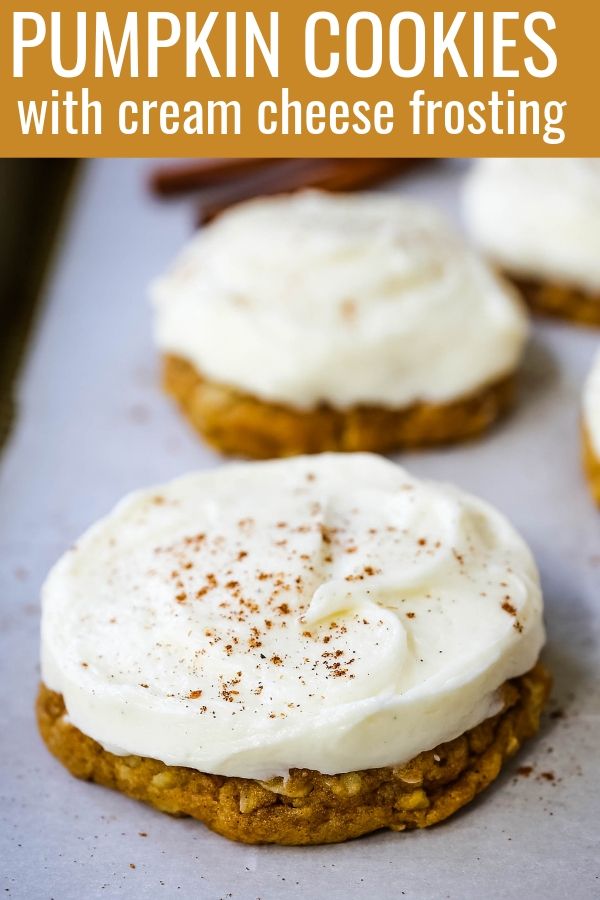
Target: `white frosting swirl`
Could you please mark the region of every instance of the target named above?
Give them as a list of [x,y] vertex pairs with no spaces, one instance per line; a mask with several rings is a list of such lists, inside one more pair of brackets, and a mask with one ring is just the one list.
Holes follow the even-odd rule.
[[592,367],[585,383],[583,397],[583,415],[585,428],[596,457],[600,460],[600,349],[596,354]]
[[465,213],[470,232],[482,249],[507,271],[517,276],[576,287],[590,294],[600,294],[600,159],[520,159],[481,159],[474,167],[465,187]]
[[316,192],[256,200],[236,207],[197,234],[168,275],[157,281],[152,290],[156,311],[155,336],[161,351],[185,358],[207,377],[265,400],[307,409],[325,401],[341,409],[365,402],[399,409],[419,401],[448,402],[469,394],[516,369],[527,332],[526,317],[510,289],[452,233],[436,211],[395,195],[365,194],[342,196]]
[[387,460],[367,454],[348,454],[239,465],[183,477],[162,487],[130,495],[56,564],[43,589],[42,676],[48,687],[63,694],[71,723],[115,752],[138,754],[212,773],[266,779],[300,766],[331,774],[404,762],[423,751],[455,737],[499,710],[498,687],[507,679],[521,674],[535,664],[544,640],[541,591],[535,565],[527,547],[503,517],[486,504],[450,486],[419,481]]

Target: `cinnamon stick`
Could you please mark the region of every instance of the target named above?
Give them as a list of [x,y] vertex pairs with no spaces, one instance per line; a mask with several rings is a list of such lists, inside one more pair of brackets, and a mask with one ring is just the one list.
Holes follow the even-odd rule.
[[316,188],[333,192],[354,191],[394,177],[413,165],[417,161],[412,159],[360,159],[319,159],[307,160],[297,168],[279,168],[269,173],[269,179],[260,183],[253,181],[245,181],[235,184],[231,190],[214,195],[202,203],[200,214],[200,224],[210,222],[218,215],[237,203],[260,196],[268,196],[281,193],[292,193],[305,188]]
[[229,181],[263,169],[270,166],[279,160],[269,158],[202,158],[181,163],[177,163],[164,165],[156,169],[150,176],[150,188],[156,194],[163,197],[174,196]]

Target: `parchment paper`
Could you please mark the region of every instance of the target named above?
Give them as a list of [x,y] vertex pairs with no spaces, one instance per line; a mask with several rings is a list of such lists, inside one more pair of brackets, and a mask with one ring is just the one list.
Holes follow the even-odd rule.
[[[0,466],[2,674],[0,681],[0,836],[1,878],[6,897],[87,900],[94,898],[226,898],[252,900],[379,898],[590,898],[600,896],[600,811],[598,749],[600,742],[600,515],[588,495],[580,467],[579,414],[581,386],[600,334],[562,324],[536,324],[524,371],[521,401],[517,411],[482,441],[447,450],[405,456],[403,462],[417,474],[451,480],[497,504],[522,531],[537,556],[545,588],[549,642],[545,655],[555,674],[554,699],[541,733],[482,797],[442,826],[420,833],[382,833],[339,846],[298,849],[250,847],[229,843],[191,820],[172,819],[111,791],[76,781],[48,754],[37,734],[32,711],[38,679],[38,593],[47,569],[79,533],[130,489],[167,479],[193,468],[223,464],[202,446],[158,388],[158,366],[151,340],[146,285],[165,266],[191,231],[194,211],[189,201],[165,204],[152,199],[144,188],[149,162],[96,160],[87,167],[78,185],[19,386],[19,418]],[[440,163],[399,182],[397,189],[426,195],[457,216],[457,192],[464,164]],[[517,770],[532,765],[528,778]]]

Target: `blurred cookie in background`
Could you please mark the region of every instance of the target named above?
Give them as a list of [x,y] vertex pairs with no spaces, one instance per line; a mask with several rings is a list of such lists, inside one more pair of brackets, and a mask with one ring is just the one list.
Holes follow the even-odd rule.
[[598,351],[584,388],[583,403],[583,450],[584,466],[592,493],[600,506],[600,351]]
[[600,159],[531,159],[500,158],[479,160],[466,180],[464,195],[464,207],[468,230],[478,246],[516,282],[534,311],[589,325],[600,326]]
[[514,290],[460,239],[435,209],[393,194],[366,193],[340,194],[306,191],[255,200],[237,205],[196,234],[169,272],[153,285],[156,342],[164,358],[164,383],[194,426],[211,445],[228,454],[261,458],[331,450],[383,452],[463,440],[483,432],[509,405],[528,330],[527,316]]

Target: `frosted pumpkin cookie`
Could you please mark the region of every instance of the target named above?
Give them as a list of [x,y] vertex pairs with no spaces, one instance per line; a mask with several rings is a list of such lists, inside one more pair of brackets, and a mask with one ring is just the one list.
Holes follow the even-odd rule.
[[226,453],[260,458],[332,450],[389,450],[462,440],[485,430],[510,403],[514,378],[527,334],[526,317],[513,291],[458,239],[434,210],[394,195],[306,193],[261,199],[237,206],[200,231],[169,272],[153,286],[156,340],[164,358],[164,384],[205,440]]
[[38,701],[38,723],[48,747],[75,776],[110,786],[168,812],[193,816],[227,837],[241,841],[298,844],[342,841],[383,827],[400,831],[434,824],[461,807],[496,778],[504,762],[537,729],[549,678],[537,661],[544,639],[539,578],[527,547],[504,518],[485,503],[450,486],[420,481],[381,457],[351,453],[240,465],[186,476],[165,486],[132,494],[86,534],[56,565],[43,588],[42,683]]
[[596,356],[590,373],[585,384],[583,400],[583,455],[584,465],[592,493],[596,501],[600,504],[600,351]]
[[600,159],[508,159],[481,159],[473,168],[465,186],[465,214],[471,235],[483,251],[517,282],[527,300],[535,310],[590,325],[600,325]]

